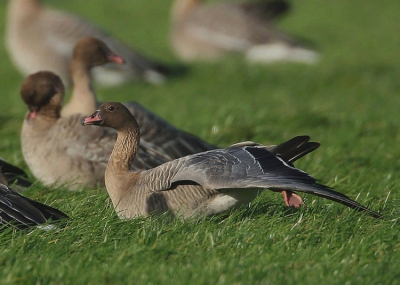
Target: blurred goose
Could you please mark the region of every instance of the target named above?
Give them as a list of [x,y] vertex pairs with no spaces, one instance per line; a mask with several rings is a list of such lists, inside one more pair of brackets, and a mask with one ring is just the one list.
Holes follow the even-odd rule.
[[[7,181],[5,173],[4,174],[0,168],[0,230],[4,227],[14,227],[18,229],[24,229],[47,223],[49,220],[54,221],[68,218],[68,216],[55,208],[45,205],[39,202],[23,196],[7,186]],[[47,225],[42,229],[49,229],[54,228],[52,225]]]
[[245,54],[247,60],[254,62],[262,62],[267,63],[279,61],[291,61],[307,63],[315,63],[318,59],[317,53],[302,46],[299,41],[275,28],[274,21],[288,10],[288,4],[283,1],[239,3],[226,2],[220,3],[205,3],[201,0],[175,0],[172,9],[171,18],[171,40],[172,46],[178,56],[182,59],[188,61],[200,59],[216,59],[229,52]]
[[75,43],[83,37],[90,36],[102,39],[116,53],[122,56],[126,61],[125,65],[110,64],[94,69],[94,79],[103,84],[113,85],[122,83],[130,79],[141,79],[156,84],[163,82],[168,68],[145,57],[117,40],[103,31],[95,25],[75,15],[44,7],[41,0],[9,0],[7,15],[6,34],[6,47],[15,66],[25,75],[42,70],[50,70],[59,75],[66,86],[70,84],[70,76],[69,65]]
[[[73,57],[71,61],[71,68],[73,84],[73,90],[71,100],[62,108],[61,115],[65,117],[75,114],[92,114],[100,105],[92,85],[90,75],[90,69],[95,66],[99,66],[111,61],[118,63],[123,63],[124,59],[111,51],[104,42],[98,39],[90,37],[86,37],[78,41],[74,49]],[[123,104],[132,112],[139,123],[141,134],[141,145],[159,156],[162,156],[166,161],[175,159],[183,156],[217,148],[209,144],[192,135],[177,129],[164,120],[154,114],[135,102],[127,102]]]
[[[51,72],[42,71],[28,76],[24,81],[21,88],[21,97],[28,106],[29,111],[24,120],[22,129],[21,140],[22,151],[26,162],[34,176],[45,185],[63,185],[72,190],[79,189],[84,186],[91,187],[104,184],[104,175],[106,166],[116,140],[117,134],[115,130],[95,127],[83,128],[80,124],[83,117],[80,113],[64,117],[60,116],[64,94],[64,87],[59,77]],[[162,132],[155,134],[153,129],[149,129],[148,138],[156,138],[148,142],[144,141],[139,147],[137,158],[131,164],[132,169],[140,170],[153,168],[171,159],[168,157],[189,151],[202,146],[194,137],[180,131],[164,121],[154,116],[146,118],[150,120],[154,119],[163,123],[158,125]],[[165,141],[166,135],[172,141]]]
[[70,65],[73,88],[71,99],[62,109],[62,116],[68,116],[74,114],[88,114],[94,112],[98,106],[96,95],[92,84],[91,71],[92,68],[105,65],[112,62],[118,64],[124,64],[124,59],[111,51],[105,43],[95,38],[89,37],[84,37],[76,42],[73,53]]
[[296,137],[289,141],[276,146],[265,146],[251,142],[238,143],[225,149],[218,149],[191,155],[171,161],[153,169],[139,172],[132,171],[130,166],[136,155],[138,147],[140,133],[138,125],[131,113],[120,103],[109,102],[102,105],[97,111],[82,122],[83,125],[96,125],[113,128],[118,131],[118,137],[106,169],[105,179],[106,187],[118,216],[122,219],[145,216],[153,212],[161,212],[170,211],[177,216],[187,218],[197,214],[204,215],[214,215],[248,203],[253,200],[262,189],[267,188],[276,191],[283,191],[286,204],[295,206],[302,202],[297,194],[293,197],[293,191],[297,191],[314,194],[343,204],[354,209],[365,211],[376,218],[380,215],[345,196],[324,185],[316,183],[315,179],[306,173],[296,169],[291,162],[317,148],[320,144],[309,142],[309,136]]

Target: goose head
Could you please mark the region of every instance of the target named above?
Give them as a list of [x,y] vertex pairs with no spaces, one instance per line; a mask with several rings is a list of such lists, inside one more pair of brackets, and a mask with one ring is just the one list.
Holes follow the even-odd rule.
[[86,117],[82,122],[82,125],[96,125],[101,126],[110,127],[117,130],[117,131],[121,131],[125,129],[138,128],[136,120],[126,107],[122,104],[117,102],[109,102],[101,105],[98,110],[94,112],[91,116]]
[[86,37],[79,40],[75,45],[73,52],[72,62],[77,61],[83,63],[86,67],[90,69],[90,68],[103,65],[107,63],[113,63],[122,64],[125,62],[123,58],[117,55],[109,49],[109,47],[102,41],[96,38],[90,37]]
[[27,76],[22,84],[21,91],[21,96],[23,100],[28,106],[29,110],[28,119],[34,119],[39,114],[43,114],[43,115],[59,117],[62,106],[64,95],[64,86],[59,76],[49,71],[41,71]]

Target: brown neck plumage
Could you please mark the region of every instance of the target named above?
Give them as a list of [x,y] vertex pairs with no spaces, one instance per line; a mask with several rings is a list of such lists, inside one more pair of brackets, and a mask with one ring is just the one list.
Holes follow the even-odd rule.
[[135,157],[138,149],[140,138],[139,128],[136,120],[132,119],[127,121],[125,126],[118,130],[118,135],[117,140],[111,155],[109,162],[117,172],[123,173],[126,172],[130,172],[130,167],[131,163]]

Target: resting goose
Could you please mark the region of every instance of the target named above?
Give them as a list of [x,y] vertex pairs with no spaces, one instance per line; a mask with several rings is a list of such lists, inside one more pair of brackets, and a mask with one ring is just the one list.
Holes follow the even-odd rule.
[[377,213],[372,211],[342,194],[335,191],[329,187],[316,183],[315,179],[303,171],[294,168],[291,162],[317,148],[320,144],[309,142],[309,136],[296,137],[289,141],[276,146],[265,146],[251,142],[238,143],[225,149],[218,149],[191,155],[168,162],[158,167],[149,170],[138,172],[132,171],[130,166],[137,153],[140,134],[138,124],[130,112],[120,103],[111,102],[104,104],[92,115],[84,119],[82,125],[96,125],[113,128],[118,131],[118,137],[106,169],[105,178],[106,187],[118,216],[122,219],[132,218],[148,215],[153,212],[160,212],[171,211],[175,216],[187,218],[197,215],[214,215],[250,202],[254,199],[261,190],[266,188],[276,191],[283,191],[286,204],[298,206],[301,202],[301,197],[291,191],[297,191],[314,194],[343,204],[354,209],[365,211],[376,218],[381,216]]
[[[88,114],[92,113],[100,106],[91,82],[90,73],[90,69],[94,66],[98,66],[111,61],[119,63],[123,63],[123,59],[111,51],[104,42],[98,39],[90,37],[86,37],[78,41],[74,49],[73,57],[71,61],[71,68],[73,84],[73,90],[71,100],[62,108],[61,115],[65,117],[75,114]],[[154,114],[135,102],[127,102],[123,104],[133,113],[139,124],[141,133],[141,145],[167,160],[175,159],[183,156],[217,148],[209,144],[192,135],[177,129],[164,120]]]
[[167,68],[149,59],[125,45],[103,31],[95,25],[75,15],[42,6],[41,0],[9,0],[7,13],[6,34],[6,47],[13,62],[24,76],[42,70],[49,70],[59,75],[67,87],[71,82],[69,65],[75,43],[83,37],[90,36],[102,39],[116,53],[123,57],[126,61],[125,65],[110,64],[94,69],[94,79],[103,84],[116,85],[131,79],[141,79],[156,84],[163,82],[167,72]]
[[[21,145],[24,158],[33,175],[45,185],[62,185],[72,190],[79,189],[84,186],[93,188],[98,185],[104,185],[104,174],[106,166],[116,140],[117,134],[115,130],[95,127],[87,128],[82,128],[80,124],[83,117],[80,113],[61,118],[61,111],[64,94],[64,87],[59,77],[51,72],[43,71],[28,76],[24,81],[21,88],[21,97],[30,109],[23,122],[21,137]],[[148,136],[156,138],[148,143],[144,141],[139,147],[137,158],[131,165],[132,169],[140,170],[152,168],[170,160],[169,156],[173,156],[179,153],[193,150],[192,141],[196,148],[203,146],[193,136],[187,135],[165,122],[158,127],[165,128],[160,134],[154,133],[150,128]],[[165,136],[176,138],[176,143],[171,138],[170,144],[163,146],[166,141]],[[155,148],[148,147],[154,144]]]
[[[17,229],[24,229],[47,223],[49,220],[54,221],[68,218],[68,216],[55,208],[45,205],[39,202],[23,196],[7,186],[7,181],[6,176],[0,168],[0,230],[4,227],[14,227]],[[49,226],[43,229],[50,229],[53,227]]]
[[288,10],[288,4],[283,1],[239,3],[230,2],[214,3],[206,3],[202,0],[175,0],[172,7],[170,36],[172,46],[178,56],[184,61],[202,60],[210,60],[218,58],[228,53],[244,53],[248,61],[255,62],[262,62],[267,63],[279,61],[290,61],[306,63],[315,63],[318,59],[318,53],[302,46],[299,41],[279,30],[274,25],[275,20]]

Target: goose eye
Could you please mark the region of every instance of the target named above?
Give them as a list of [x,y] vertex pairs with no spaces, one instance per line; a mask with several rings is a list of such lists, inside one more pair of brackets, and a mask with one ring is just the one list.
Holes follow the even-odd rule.
[[113,106],[111,106],[107,109],[110,111],[114,111],[115,109],[115,107]]

